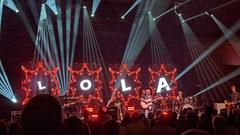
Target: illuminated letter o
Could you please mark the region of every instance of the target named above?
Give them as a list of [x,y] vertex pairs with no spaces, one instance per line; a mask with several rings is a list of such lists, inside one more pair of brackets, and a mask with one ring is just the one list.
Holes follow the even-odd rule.
[[[89,90],[92,86],[92,84],[90,80],[83,80],[82,82],[81,80],[80,87],[81,89],[85,91]],[[84,85],[85,84],[87,85]]]

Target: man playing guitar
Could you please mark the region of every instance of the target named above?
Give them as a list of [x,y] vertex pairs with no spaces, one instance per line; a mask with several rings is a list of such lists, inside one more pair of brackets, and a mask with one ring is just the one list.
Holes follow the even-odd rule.
[[146,89],[145,91],[145,95],[142,95],[141,100],[141,105],[144,110],[146,118],[147,116],[148,118],[148,113],[151,112],[153,112],[153,99],[151,94],[151,90],[150,89]]
[[225,101],[225,102],[227,106],[227,108],[233,109],[231,108],[239,107],[240,105],[240,95],[238,91],[237,93],[236,86],[235,85],[231,85],[231,89],[232,93],[229,98],[229,101]]

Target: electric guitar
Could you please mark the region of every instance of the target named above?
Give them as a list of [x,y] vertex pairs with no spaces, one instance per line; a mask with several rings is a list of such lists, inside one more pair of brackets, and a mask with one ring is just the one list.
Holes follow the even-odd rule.
[[224,101],[227,109],[229,110],[235,107],[236,107],[236,105],[240,103],[240,100],[234,102],[232,101],[230,102],[226,100]]

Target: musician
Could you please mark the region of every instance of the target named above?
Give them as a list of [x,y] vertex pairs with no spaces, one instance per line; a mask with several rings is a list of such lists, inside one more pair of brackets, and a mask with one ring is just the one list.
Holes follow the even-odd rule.
[[178,94],[176,98],[177,102],[177,103],[182,104],[184,100],[183,93],[182,91],[178,91]]
[[176,112],[179,112],[180,111],[180,107],[184,104],[184,100],[183,93],[182,91],[178,91],[177,96],[175,100],[175,107],[174,108]]
[[90,94],[88,100],[87,104],[88,102],[88,106],[92,106],[91,107],[97,108],[98,111],[103,105],[103,101],[100,97],[96,97]]
[[146,94],[146,91],[144,90],[142,90],[141,98],[142,96],[143,98]]
[[146,94],[142,95],[141,100],[141,104],[142,106],[146,117],[148,117],[148,113],[151,112],[153,112],[153,103],[152,105],[153,98],[151,94],[151,90],[150,89],[146,89],[145,92],[145,93]]
[[147,99],[152,99],[151,90],[150,89],[146,89],[145,92],[145,94],[142,98],[146,100]]
[[232,94],[230,96],[230,102],[231,102],[235,105],[240,106],[240,95],[238,91],[237,93],[236,86],[235,85],[231,85],[231,90]]
[[110,106],[110,108],[113,107],[117,109],[117,114],[118,120],[122,120],[123,118],[125,107],[125,103],[124,98],[120,91],[119,90],[115,90],[117,91],[114,91],[111,98],[108,102],[106,106],[109,108]]
[[70,92],[68,91],[67,90],[64,96],[62,96],[62,100],[63,99],[65,104],[68,103],[72,102],[71,101],[69,98],[70,96]]

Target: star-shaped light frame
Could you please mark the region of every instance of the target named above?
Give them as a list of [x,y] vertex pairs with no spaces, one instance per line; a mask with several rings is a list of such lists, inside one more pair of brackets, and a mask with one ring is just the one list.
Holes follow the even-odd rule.
[[134,89],[131,92],[131,93],[126,96],[121,90],[121,92],[124,96],[124,97],[123,101],[127,101],[126,102],[125,104],[127,105],[131,98],[132,99],[138,99],[139,101],[139,91],[142,86],[142,84],[140,80],[139,80],[141,68],[139,67],[134,70],[130,70],[127,64],[123,64],[119,69],[114,70],[113,68],[109,67],[109,71],[111,75],[111,80],[109,82],[109,87],[112,91],[113,94],[115,90],[116,91],[120,88],[117,88],[115,87],[119,77],[122,76],[126,76],[132,78],[133,78],[133,85]]
[[103,68],[99,67],[94,70],[91,69],[88,63],[83,63],[81,69],[79,70],[75,70],[69,67],[69,71],[71,75],[70,84],[70,90],[73,96],[77,92],[76,83],[78,82],[78,78],[82,76],[86,75],[93,79],[94,83],[95,83],[94,92],[93,94],[88,96],[84,99],[87,103],[90,99],[91,98],[98,99],[102,101],[102,92],[103,84],[101,80],[101,75],[102,69]]
[[32,96],[30,93],[32,91],[30,83],[32,82],[33,78],[31,77],[32,75],[37,77],[40,73],[43,73],[45,77],[46,76],[50,76],[51,77],[50,80],[54,85],[53,89],[52,87],[51,90],[52,94],[55,95],[60,92],[59,84],[60,84],[57,78],[57,76],[58,68],[53,68],[55,69],[49,70],[47,69],[42,62],[39,62],[35,70],[28,69],[24,66],[21,66],[22,70],[23,71],[25,75],[25,79],[21,82],[22,90],[24,90],[25,94],[25,96],[22,103],[23,105],[27,103]]
[[171,91],[173,96],[175,96],[175,93],[177,89],[177,84],[178,84],[176,80],[175,80],[177,69],[175,68],[167,67],[166,65],[162,64],[161,64],[159,69],[158,70],[154,70],[157,68],[153,68],[155,69],[149,67],[148,70],[150,73],[149,87],[152,91],[153,96],[155,96],[157,94],[156,91],[157,90],[156,85],[158,82],[157,83],[158,79],[158,78],[163,76],[169,79],[170,83],[169,81],[170,84],[169,84],[172,90]]

